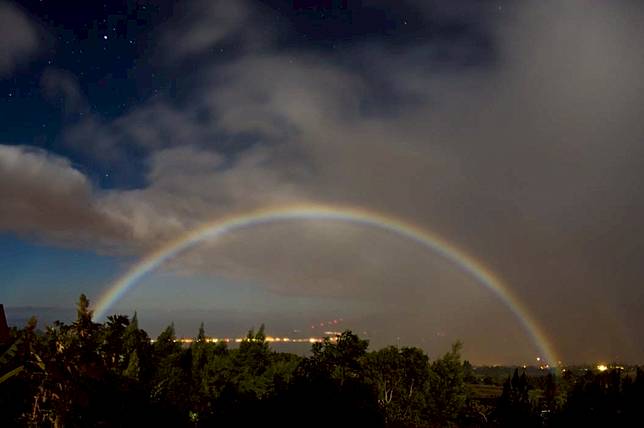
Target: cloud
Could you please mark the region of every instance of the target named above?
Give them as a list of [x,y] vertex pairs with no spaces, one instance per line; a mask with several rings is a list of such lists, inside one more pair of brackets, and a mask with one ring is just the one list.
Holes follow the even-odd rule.
[[[644,351],[627,344],[639,317],[628,302],[643,301],[642,289],[634,286],[644,274],[640,261],[642,254],[644,198],[638,184],[642,182],[643,86],[644,63],[639,51],[641,7],[629,2],[549,3],[513,5],[486,13],[486,19],[475,23],[458,8],[447,11],[453,19],[477,28],[458,35],[458,48],[444,54],[451,44],[448,36],[392,47],[369,40],[355,44],[338,53],[310,53],[269,44],[224,62],[206,60],[191,81],[190,103],[181,105],[157,98],[111,121],[93,115],[67,131],[67,142],[110,163],[122,162],[130,149],[144,156],[143,185],[138,189],[98,191],[63,159],[7,148],[4,157],[12,156],[27,167],[5,167],[4,192],[17,201],[3,218],[3,229],[48,234],[50,230],[66,230],[66,239],[73,239],[72,226],[64,217],[39,217],[38,199],[64,212],[82,211],[81,230],[103,237],[103,228],[116,227],[123,246],[141,254],[204,222],[260,206],[306,201],[355,204],[395,215],[436,232],[467,251],[508,281],[515,293],[530,306],[549,332],[556,332],[568,355],[581,355],[575,349],[579,316],[596,343],[618,345],[633,355]],[[387,300],[441,314],[444,323],[453,309],[463,324],[478,325],[482,316],[499,313],[498,302],[483,299],[481,290],[454,267],[395,237],[351,226],[299,222],[236,233],[218,243],[207,244],[176,259],[170,268],[183,273],[210,273],[252,279],[278,293],[354,297],[363,292],[387,310]],[[244,12],[224,14],[222,2],[202,15],[227,20],[207,32],[200,17],[189,14],[165,39],[178,53],[176,61],[203,54],[232,33],[246,31]],[[469,63],[480,54],[481,30],[492,47],[486,60]],[[601,322],[622,327],[602,337]],[[37,180],[22,175],[42,164]],[[19,188],[33,189],[35,197],[25,199]],[[605,321],[592,318],[600,312]]]
[[[288,183],[299,197],[359,202],[385,209],[391,208],[414,219],[433,218],[438,227],[474,246],[479,227],[491,227],[495,221],[506,222],[509,215],[522,229],[524,217],[550,225],[550,232],[564,233],[575,216],[569,215],[582,203],[592,204],[599,190],[606,198],[626,172],[635,173],[621,153],[606,141],[619,134],[619,145],[638,151],[634,143],[640,134],[635,112],[640,111],[638,71],[643,68],[633,50],[637,31],[633,25],[614,27],[606,20],[624,18],[621,8],[609,7],[609,14],[581,14],[575,7],[555,8],[554,32],[547,29],[552,15],[546,7],[519,8],[496,34],[500,62],[447,75],[440,69],[431,73],[432,59],[419,54],[430,45],[411,46],[395,54],[385,49],[371,50],[369,67],[386,68],[384,79],[396,94],[414,93],[415,98],[407,103],[404,97],[393,114],[365,114],[364,103],[373,103],[371,80],[357,68],[353,69],[302,54],[250,53],[227,65],[212,65],[201,72],[200,86],[194,89],[193,106],[178,108],[162,101],[150,103],[111,122],[92,125],[90,121],[69,132],[82,134],[91,152],[107,140],[106,146],[139,146],[150,152],[149,190],[157,189],[167,197],[193,195],[191,187],[218,195],[220,186],[229,196],[238,185],[241,200],[281,191]],[[255,134],[261,148],[241,150],[231,159],[219,149],[220,137],[213,130],[229,135]],[[454,223],[454,209],[470,219],[469,207],[479,205],[492,214],[487,225],[474,217],[471,227]],[[212,168],[191,173],[190,151],[195,158],[212,159]],[[239,206],[220,196],[222,202],[226,210],[236,210]],[[372,59],[380,56],[393,58],[394,67]],[[249,186],[249,177],[272,186]],[[360,57],[361,45],[347,55]],[[199,119],[198,111],[207,110],[207,119]],[[185,180],[176,172],[182,169],[188,174]],[[178,161],[165,173],[173,157]]]
[[112,221],[102,213],[97,201],[98,197],[86,177],[80,172],[72,167],[66,159],[36,149],[19,146],[0,145],[0,198],[3,202],[0,211],[0,229],[33,237],[40,240],[66,245],[93,247],[102,245],[106,248],[123,239],[125,228]]
[[88,106],[85,97],[80,88],[77,80],[74,75],[67,71],[53,68],[47,68],[43,73],[41,79],[41,83],[45,96],[54,102],[60,102],[66,115],[78,113],[84,114],[88,113]]
[[264,55],[247,56],[226,67],[221,67],[218,71],[222,84],[207,88],[205,104],[212,109],[218,120],[218,125],[228,132],[233,133],[256,132],[267,138],[287,139],[295,133],[323,129],[328,122],[333,121],[334,127],[358,118],[359,104],[364,86],[361,77],[310,56]]
[[94,159],[104,166],[119,167],[126,171],[131,160],[127,157],[141,153],[145,155],[166,148],[194,144],[206,144],[216,138],[212,127],[198,118],[198,111],[189,109],[183,110],[160,100],[153,100],[113,120],[106,120],[95,114],[87,114],[63,132],[63,140],[67,147]]
[[209,53],[211,49],[216,48],[220,43],[229,41],[232,36],[241,37],[250,35],[249,27],[251,26],[251,10],[245,0],[232,2],[221,0],[210,1],[200,0],[189,3],[182,9],[177,11],[173,20],[163,35],[162,45],[164,49],[163,55],[175,61],[186,60]]
[[0,77],[5,76],[13,72],[18,65],[24,62],[35,54],[39,49],[40,42],[37,28],[19,9],[5,2],[0,2]]
[[146,248],[151,247],[212,219],[229,213],[231,209],[240,211],[299,199],[296,187],[281,174],[264,164],[266,156],[261,149],[248,153],[233,168],[225,167],[223,156],[194,146],[184,146],[157,151],[150,158],[145,188],[128,191],[111,191],[104,199],[105,209],[114,217],[125,223],[131,223],[133,236],[138,240],[146,242]]

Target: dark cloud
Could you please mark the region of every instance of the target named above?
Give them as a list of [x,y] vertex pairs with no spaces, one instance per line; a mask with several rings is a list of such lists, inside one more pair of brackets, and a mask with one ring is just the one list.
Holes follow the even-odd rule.
[[[446,36],[392,47],[369,40],[333,54],[285,50],[269,43],[224,62],[205,62],[195,76],[189,104],[179,106],[159,98],[112,121],[93,116],[67,131],[68,142],[110,162],[135,146],[145,155],[144,185],[134,190],[95,191],[84,177],[60,159],[9,148],[0,154],[28,165],[39,163],[38,180],[49,183],[28,199],[20,198],[13,184],[5,190],[21,206],[3,216],[3,229],[49,234],[49,229],[67,230],[67,238],[74,236],[71,224],[37,216],[39,202],[64,204],[60,212],[75,212],[87,233],[103,234],[103,218],[116,227],[123,246],[141,253],[203,222],[256,207],[306,201],[354,204],[396,215],[439,233],[499,273],[533,312],[566,357],[583,360],[599,357],[601,349],[621,349],[623,359],[640,359],[644,351],[632,338],[642,321],[635,303],[643,300],[641,286],[644,231],[638,224],[644,212],[644,196],[640,190],[644,107],[641,8],[632,2],[538,2],[488,9],[475,17],[466,8],[441,8],[432,1],[427,14],[439,10],[464,26],[475,25],[477,37],[459,39],[458,49],[445,56]],[[395,237],[350,226],[298,222],[288,227],[283,225],[241,232],[183,255],[170,266],[180,273],[207,272],[254,280],[279,293],[353,298],[362,294],[383,312],[404,318],[389,305],[395,304],[421,316],[404,322],[453,325],[452,334],[477,344],[478,327],[500,331],[493,345],[508,348],[503,339],[519,334],[500,305],[456,268]],[[172,62],[203,55],[231,34],[243,32],[251,9],[217,2],[198,17],[189,12],[168,31],[166,41]],[[493,59],[473,64],[461,60],[479,51],[481,31],[493,46]],[[254,144],[243,144],[235,151],[222,150],[222,142],[251,136]],[[5,168],[6,174],[19,177],[31,168]],[[599,346],[596,350],[580,349],[590,339]],[[508,360],[526,355],[521,351],[508,350]]]
[[88,110],[87,102],[80,88],[77,80],[73,74],[67,71],[53,68],[46,69],[41,78],[41,83],[45,96],[55,103],[59,103],[62,107],[65,114],[67,115],[79,113],[80,114],[86,114]]

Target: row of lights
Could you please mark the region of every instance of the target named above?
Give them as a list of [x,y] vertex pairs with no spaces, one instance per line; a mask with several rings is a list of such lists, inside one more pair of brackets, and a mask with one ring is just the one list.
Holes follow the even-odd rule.
[[[268,336],[264,340],[270,343],[314,343],[323,342],[324,338],[315,337],[303,338],[276,337]],[[257,339],[241,338],[217,338],[209,337],[204,339],[206,343],[240,343],[244,341],[254,341]],[[190,344],[197,341],[193,338],[179,338],[174,340],[175,343]],[[328,338],[333,342],[337,341],[337,335],[334,335]],[[151,343],[156,342],[156,339],[150,339]]]

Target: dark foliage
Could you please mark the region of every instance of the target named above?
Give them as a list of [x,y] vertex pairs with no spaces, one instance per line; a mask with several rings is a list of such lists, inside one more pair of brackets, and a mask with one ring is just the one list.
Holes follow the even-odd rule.
[[314,344],[309,357],[271,351],[265,338],[263,325],[258,331],[251,330],[236,349],[208,341],[202,325],[192,343],[185,347],[176,341],[174,328],[171,324],[153,342],[138,325],[137,316],[113,315],[103,324],[93,323],[88,298],[81,296],[78,303],[77,320],[69,325],[57,322],[38,334],[34,318],[24,328],[11,330],[9,339],[0,344],[0,426],[87,427],[170,426],[180,427],[251,426],[269,423],[274,426],[465,427],[485,427],[644,426],[641,408],[644,403],[644,371],[630,373],[618,369],[601,373],[589,370],[584,373],[530,377],[518,370],[503,383],[502,391],[489,376],[478,376],[468,361],[460,362],[461,343],[455,344],[450,352],[432,362],[421,349],[390,347],[368,352],[368,342],[347,330],[338,337]]

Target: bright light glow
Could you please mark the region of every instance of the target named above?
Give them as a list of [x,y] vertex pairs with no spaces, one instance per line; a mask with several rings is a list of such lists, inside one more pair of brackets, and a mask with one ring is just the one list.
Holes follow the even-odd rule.
[[597,364],[597,370],[601,371],[599,372],[603,372],[609,369],[608,368],[607,366],[603,364],[599,364],[598,366]]

